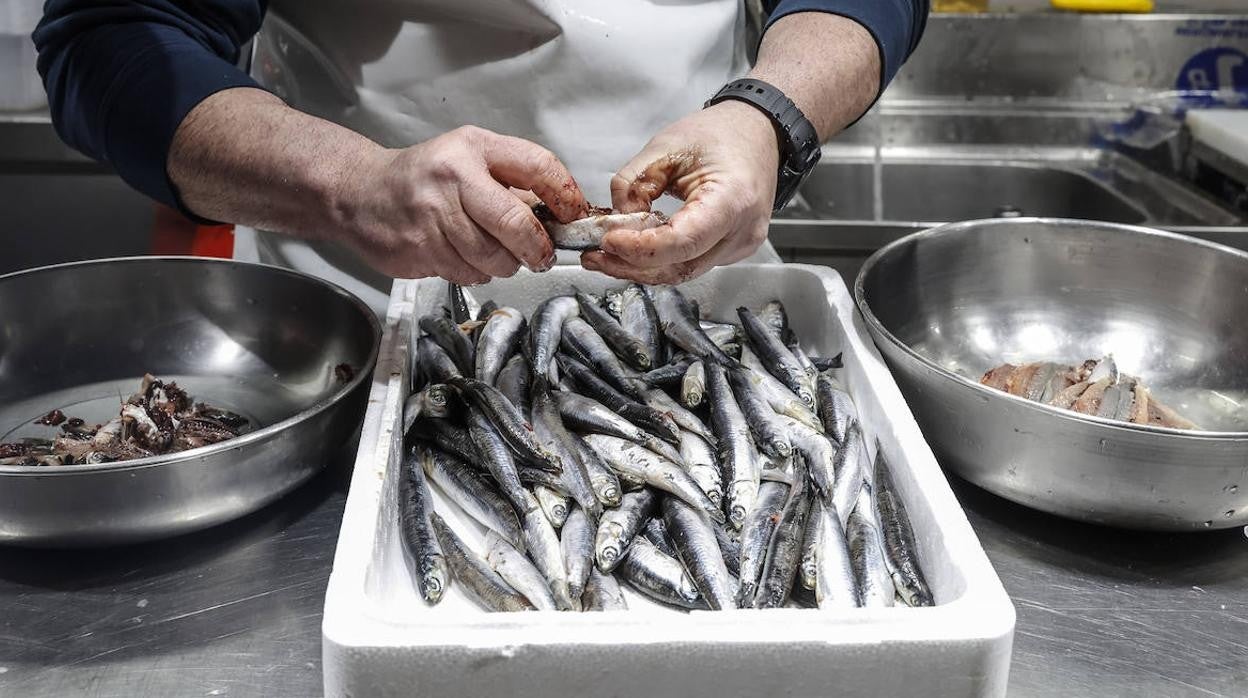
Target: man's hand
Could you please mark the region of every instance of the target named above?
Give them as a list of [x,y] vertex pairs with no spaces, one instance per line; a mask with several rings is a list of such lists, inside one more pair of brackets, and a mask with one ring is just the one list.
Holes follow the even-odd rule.
[[748,257],[766,238],[776,184],[779,150],[775,129],[764,113],[745,103],[727,101],[688,116],[662,130],[611,182],[613,207],[625,212],[649,210],[652,201],[667,191],[686,202],[665,226],[640,231],[612,230],[602,241],[601,251],[582,254],[584,268],[650,284],[677,284],[702,274],[713,266],[735,262]]
[[[683,118],[657,135],[612,181],[613,206],[624,211],[644,210],[665,191],[687,201],[666,226],[642,231],[611,231],[603,240],[602,251],[582,254],[582,264],[587,268],[646,283],[681,283],[717,265],[743,260],[765,241],[778,173],[779,145],[774,127],[763,113],[747,103],[729,100]],[[792,99],[816,128],[822,143],[862,114],[877,93],[880,82],[880,50],[869,31],[850,18],[819,12],[801,12],[781,17],[766,32],[751,76],[774,85]]]
[[314,239],[337,241],[354,250],[369,264],[385,274],[407,278],[438,276],[463,284],[483,283],[492,277],[511,276],[521,263],[531,269],[544,270],[554,264],[554,250],[549,238],[518,190],[532,191],[564,222],[582,216],[589,208],[572,176],[551,152],[533,143],[467,126],[406,149],[390,150],[335,124],[292,110],[273,95],[250,88],[219,91],[196,106],[180,125],[169,152],[168,173],[188,208],[202,216]]
[[551,240],[527,203],[507,187],[533,191],[564,222],[583,216],[588,206],[570,173],[551,152],[526,140],[499,135],[476,127],[464,127],[404,150],[383,150],[364,160],[354,171],[341,199],[353,224],[343,241],[371,265],[389,275],[407,278],[437,276],[464,284],[482,283],[493,277],[510,277],[521,264],[532,270],[545,271],[554,265],[555,253]]

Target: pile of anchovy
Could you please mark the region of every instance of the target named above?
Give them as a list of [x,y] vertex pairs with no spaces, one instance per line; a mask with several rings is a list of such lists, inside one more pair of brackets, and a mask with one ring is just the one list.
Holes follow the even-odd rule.
[[[598,297],[575,289],[542,302],[531,317],[490,301],[480,307],[458,286],[450,285],[450,308],[417,320],[412,392],[404,407],[405,452],[399,490],[400,527],[410,571],[425,602],[438,604],[453,577],[470,598],[489,611],[625,609],[620,583],[661,604],[684,609],[775,608],[791,604],[824,608],[934,604],[920,567],[910,521],[881,455],[873,463],[854,402],[836,377],[841,358],[819,359],[804,353],[779,301],[753,312],[741,307],[737,324],[700,320],[698,308],[676,288],[631,286]],[[476,551],[435,511],[429,481],[464,514],[486,528],[485,551]]]
[[992,368],[981,377],[981,384],[1033,401],[1084,414],[1131,423],[1180,429],[1195,430],[1198,426],[1156,398],[1140,379],[1120,372],[1112,355],[1099,360],[1089,359],[1078,365],[1061,364],[1053,362],[1034,362],[1021,365],[1005,364]]
[[139,390],[121,404],[118,416],[103,424],[88,424],[81,418],[67,416],[60,410],[54,410],[36,420],[36,424],[59,428],[60,433],[52,439],[29,438],[16,442],[0,443],[0,465],[24,465],[39,466],[95,464],[135,459],[183,451],[236,438],[248,422],[246,418],[224,409],[193,401],[186,391],[173,382],[166,383],[147,373],[142,380]]

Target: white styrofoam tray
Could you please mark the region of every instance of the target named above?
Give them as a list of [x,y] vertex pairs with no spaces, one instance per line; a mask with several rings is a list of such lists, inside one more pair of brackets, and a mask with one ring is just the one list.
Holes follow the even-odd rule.
[[1201,142],[1210,148],[1221,153],[1248,168],[1248,109],[1212,109],[1210,110],[1194,110],[1187,113],[1186,122],[1194,140]]
[[[902,696],[1002,695],[1007,685],[1015,612],[885,365],[870,340],[840,275],[823,267],[771,264],[722,267],[682,287],[709,318],[733,319],[737,305],[758,306],[776,297],[784,302],[795,330],[812,354],[829,356],[844,351],[844,377],[868,432],[879,439],[916,530],[920,558],[937,602],[936,607],[829,610],[798,609],[679,612],[629,598],[629,612],[486,614],[452,588],[439,606],[428,608],[420,599],[402,558],[396,503],[401,446],[397,430],[408,385],[409,344],[414,320],[445,302],[444,281],[396,281],[327,593],[323,624],[324,687],[327,696],[644,696],[699,697],[857,695]],[[561,267],[542,275],[526,273],[471,290],[476,296],[530,312],[539,301],[572,285],[595,293],[620,282],[576,268]],[[440,500],[437,509],[474,543],[481,533]]]

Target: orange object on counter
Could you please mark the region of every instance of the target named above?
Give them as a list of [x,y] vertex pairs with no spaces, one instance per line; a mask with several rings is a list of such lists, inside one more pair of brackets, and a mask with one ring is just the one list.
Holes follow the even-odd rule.
[[152,254],[163,255],[186,255],[232,259],[234,248],[234,225],[200,225],[188,219],[176,210],[157,203],[155,212],[150,250]]

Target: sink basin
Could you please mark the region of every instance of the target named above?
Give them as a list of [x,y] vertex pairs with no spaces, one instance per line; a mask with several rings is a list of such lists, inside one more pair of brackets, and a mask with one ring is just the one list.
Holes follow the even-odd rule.
[[1079,218],[1124,223],[1141,223],[1147,218],[1145,213],[1088,175],[1074,171],[1027,164],[890,163],[882,166],[883,217],[890,220],[953,221],[997,217],[1005,213],[1022,216]]
[[906,235],[944,223],[1007,216],[1056,217],[1155,227],[1248,250],[1248,229],[1240,218],[1203,195],[1121,154],[1084,146],[1001,146],[966,144],[955,146],[898,145],[881,147],[858,145],[824,146],[823,158],[787,207],[774,215],[768,236],[784,260],[831,266],[852,279],[868,254]]
[[1239,219],[1190,190],[1118,154],[1092,148],[900,147],[838,149],[825,145],[823,160],[805,181],[793,201],[775,216],[777,223],[826,221],[883,226],[912,226],[1006,216],[1062,217],[1165,227],[1236,225]]
[[851,162],[832,160],[819,164],[799,190],[800,197],[776,216],[783,219],[944,222],[1007,216],[1031,216],[1076,218],[1135,224],[1150,220],[1147,212],[1088,173],[1072,167],[1032,162],[912,161]]

